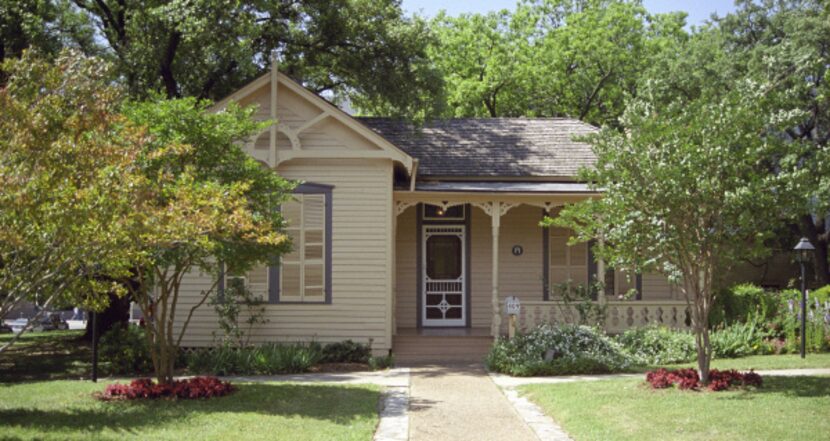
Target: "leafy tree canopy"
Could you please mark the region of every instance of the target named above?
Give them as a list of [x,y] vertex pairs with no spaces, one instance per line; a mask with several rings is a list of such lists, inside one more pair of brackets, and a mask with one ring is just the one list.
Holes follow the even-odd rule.
[[676,51],[664,51],[643,81],[637,98],[630,101],[620,121],[623,131],[606,128],[590,139],[598,159],[595,169],[584,170],[581,177],[603,191],[603,197],[566,208],[560,217],[546,222],[574,228],[581,239],[602,238],[602,244],[595,251],[614,266],[642,271],[656,270],[677,281],[689,302],[698,346],[698,361],[702,376],[707,382],[711,349],[708,337],[708,321],[716,280],[742,258],[764,253],[769,231],[788,216],[780,201],[792,197],[793,183],[801,180],[807,172],[799,166],[799,159],[809,146],[778,136],[804,116],[802,111],[782,109],[771,113],[781,83],[738,77],[719,31],[700,32]]
[[639,1],[586,0],[540,0],[520,4],[514,12],[504,11],[486,14],[465,14],[455,18],[439,15],[433,22],[438,41],[429,49],[433,59],[445,77],[448,116],[570,116],[598,125],[614,124],[624,110],[626,96],[636,95],[636,84],[654,56],[661,51],[686,39],[684,13],[649,15]]
[[[168,100],[159,98],[151,101],[129,103],[125,110],[128,119],[138,126],[146,127],[149,140],[137,162],[145,180],[133,212],[126,222],[127,245],[136,249],[135,269],[140,284],[130,287],[132,296],[148,319],[147,334],[159,382],[171,381],[178,347],[186,331],[193,313],[216,291],[222,262],[229,272],[245,271],[255,264],[267,262],[288,249],[289,243],[282,231],[283,221],[277,208],[290,194],[293,185],[242,151],[239,144],[268,125],[252,120],[253,108],[242,109],[232,104],[221,112],[209,112],[209,102],[190,98]],[[179,305],[182,283],[187,274],[195,269],[214,275],[213,284],[196,293],[189,293],[195,301],[184,306]]]
[[143,100],[158,92],[169,98],[191,96],[216,100],[225,96],[262,74],[269,68],[271,55],[276,55],[280,61],[280,70],[304,82],[307,87],[336,101],[348,98],[363,111],[422,118],[437,113],[442,83],[426,55],[426,47],[431,38],[427,23],[421,18],[404,16],[398,0],[314,0],[292,1],[253,0],[229,2],[220,0],[147,0],[126,2],[121,0],[0,0],[0,59],[19,56],[23,48],[36,47],[53,54],[63,47],[77,47],[89,55],[100,56],[111,62],[131,97]]
[[[799,179],[789,182],[789,198],[779,200],[779,204],[787,206],[790,215],[782,224],[789,223],[792,231],[809,239],[816,248],[815,267],[817,280],[820,285],[830,284],[830,78],[827,73],[830,66],[830,11],[826,2],[811,0],[745,1],[740,2],[737,11],[718,20],[718,25],[736,77],[777,84],[766,101],[770,105],[762,111],[768,114],[791,112],[798,115],[791,126],[781,128],[780,136],[810,147],[801,151],[797,166],[804,171]],[[790,242],[785,244],[787,251],[795,242],[796,237],[786,235]],[[769,173],[778,173],[778,164],[774,163]]]
[[134,164],[147,138],[119,113],[123,91],[109,83],[110,73],[107,66],[95,60],[64,51],[52,65],[32,52],[24,52],[21,59],[9,59],[2,65],[9,82],[0,91],[0,205],[0,318],[21,301],[37,301],[45,307],[58,303],[70,303],[97,310],[106,305],[107,292],[121,290],[118,286],[105,281],[127,276],[134,255],[132,247],[124,247],[124,221],[133,210],[134,189],[144,182]]

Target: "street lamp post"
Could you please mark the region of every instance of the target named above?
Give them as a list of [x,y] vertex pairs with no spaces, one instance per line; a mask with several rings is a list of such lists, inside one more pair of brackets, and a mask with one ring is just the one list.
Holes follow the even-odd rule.
[[801,358],[805,358],[806,354],[806,317],[807,313],[806,308],[806,264],[810,258],[810,254],[815,248],[809,241],[807,238],[801,238],[798,244],[793,248],[796,253],[796,257],[800,264],[801,274],[801,311],[800,334],[800,352]]

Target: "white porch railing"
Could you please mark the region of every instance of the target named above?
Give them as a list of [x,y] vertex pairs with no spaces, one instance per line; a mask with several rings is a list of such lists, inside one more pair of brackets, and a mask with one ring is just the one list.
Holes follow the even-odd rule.
[[[638,300],[628,301],[608,301],[605,330],[610,333],[621,333],[627,329],[646,326],[654,324],[660,324],[673,329],[690,330],[687,305],[685,301],[669,300],[656,300],[652,301]],[[559,324],[572,324],[578,322],[580,316],[573,304],[568,305],[560,301],[521,301],[521,313],[517,318],[517,328],[524,332],[544,323]],[[502,300],[502,312],[504,309]],[[502,323],[508,322],[504,319]]]

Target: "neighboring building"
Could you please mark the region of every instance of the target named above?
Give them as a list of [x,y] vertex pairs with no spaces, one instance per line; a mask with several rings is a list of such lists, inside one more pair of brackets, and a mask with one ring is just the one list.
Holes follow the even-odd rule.
[[[371,341],[374,352],[383,354],[393,348],[400,354],[418,345],[415,336],[437,334],[426,346],[440,346],[434,339],[454,335],[477,336],[489,343],[491,336],[507,331],[502,304],[507,296],[517,296],[523,305],[518,324],[523,328],[546,320],[565,321],[568,315],[548,287],[570,279],[581,284],[603,272],[602,262],[594,262],[587,244],[568,246],[568,232],[562,229],[542,229],[538,223],[547,212],[554,217],[563,204],[600,196],[575,179],[579,167],[592,165],[595,159],[589,145],[573,139],[597,129],[577,120],[561,118],[529,119],[521,118],[459,119],[437,122],[416,130],[401,122],[382,118],[353,118],[281,73],[270,72],[215,105],[217,111],[233,100],[244,106],[258,105],[258,119],[276,118],[279,122],[245,145],[246,151],[284,177],[301,181],[293,201],[282,206],[295,251],[282,257],[280,266],[257,268],[243,277],[250,289],[268,299],[266,314],[269,322],[254,329],[252,341]],[[598,300],[608,303],[608,331],[617,332],[631,326],[657,322],[680,328],[686,327],[685,300],[665,278],[654,274],[630,275],[606,271],[607,295]],[[204,306],[196,311],[182,345],[211,346],[217,321],[212,308]],[[216,276],[194,271],[185,279],[180,307],[189,309]],[[633,300],[618,299],[631,289],[637,291]]]

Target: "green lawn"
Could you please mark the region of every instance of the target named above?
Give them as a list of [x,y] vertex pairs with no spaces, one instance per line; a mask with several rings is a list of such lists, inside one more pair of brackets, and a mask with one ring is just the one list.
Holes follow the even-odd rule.
[[92,392],[104,390],[105,384],[75,381],[49,381],[0,385],[0,438],[20,440],[180,440],[186,439],[243,441],[263,438],[287,440],[371,440],[378,421],[377,412],[379,389],[373,386],[351,386],[307,385],[278,383],[238,384],[239,390],[229,396],[207,400],[179,401],[164,400],[140,402],[133,401],[101,402],[92,397]]
[[830,433],[830,377],[764,377],[764,387],[756,390],[720,392],[692,392],[673,389],[652,390],[640,379],[622,379],[525,386],[520,389],[553,417],[576,440],[631,441],[652,440],[800,440],[827,440]]
[[[84,331],[80,330],[71,331],[57,331],[25,333],[17,342],[4,352],[0,354],[0,383],[55,379],[76,379],[89,376],[91,371],[91,347],[87,342],[81,341],[80,337]],[[12,334],[0,334],[0,344],[12,339]]]
[[[808,354],[804,360],[797,354],[754,356],[732,359],[717,359],[712,361],[712,367],[718,369],[732,369],[747,370],[751,369],[760,370],[783,369],[816,368],[830,368],[830,353]],[[665,366],[669,368],[688,367],[696,367],[696,363],[686,363],[677,365]]]

